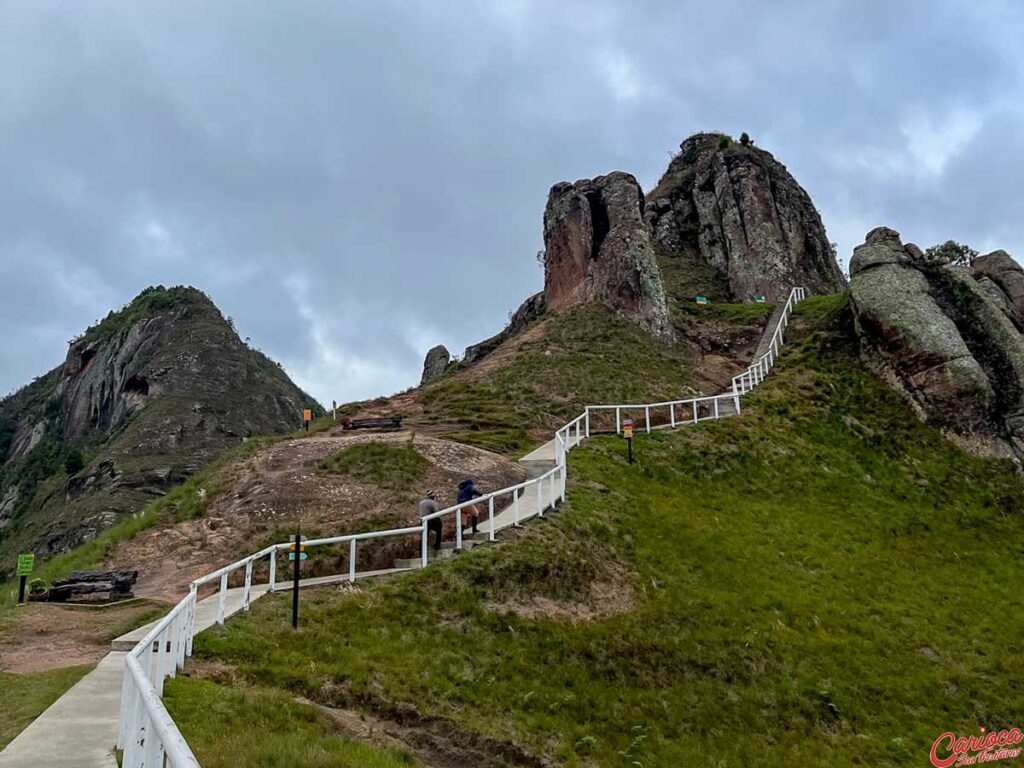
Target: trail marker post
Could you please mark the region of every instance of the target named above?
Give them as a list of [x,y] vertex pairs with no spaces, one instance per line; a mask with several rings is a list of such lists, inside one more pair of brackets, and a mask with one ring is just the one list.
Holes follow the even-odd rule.
[[303,417],[305,429],[308,433],[310,424],[312,420],[312,409],[305,409],[303,412]]
[[289,558],[293,563],[293,588],[292,623],[293,629],[298,629],[299,607],[299,596],[300,574],[301,562],[308,557],[304,550],[304,537],[297,533],[290,548]]
[[17,562],[16,574],[19,578],[18,599],[18,604],[24,604],[26,599],[26,591],[27,577],[33,572],[35,554],[19,554]]
[[623,435],[627,442],[628,462],[630,464],[634,463],[632,443],[633,441],[633,423],[632,419],[624,419],[622,425]]
[[697,296],[695,299],[695,303],[699,305],[707,305],[709,302],[706,296]]

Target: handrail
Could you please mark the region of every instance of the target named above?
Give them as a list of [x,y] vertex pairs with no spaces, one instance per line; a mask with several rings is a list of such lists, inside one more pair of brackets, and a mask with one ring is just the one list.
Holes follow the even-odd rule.
[[[199,764],[161,700],[164,678],[173,677],[192,653],[199,587],[220,580],[216,623],[225,622],[229,574],[245,568],[242,610],[248,611],[251,599],[254,562],[269,557],[269,592],[276,589],[276,554],[292,546],[291,541],[272,545],[192,581],[189,593],[126,655],[121,704],[118,745],[123,751],[123,768],[153,768],[166,765],[170,768],[200,768]],[[567,453],[591,435],[591,413],[612,410],[616,416],[616,434],[622,431],[622,411],[645,410],[645,430],[651,432],[651,410],[669,407],[669,427],[740,414],[740,397],[757,386],[775,365],[793,307],[806,297],[806,289],[799,287],[792,289],[770,339],[767,352],[756,358],[742,373],[732,378],[732,391],[722,394],[644,404],[587,405],[584,412],[555,431],[553,441],[555,453],[554,467],[535,478],[488,493],[421,517],[420,525],[307,540],[304,547],[349,543],[349,582],[356,581],[357,542],[366,540],[400,536],[421,535],[421,567],[428,566],[428,522],[450,515],[456,517],[456,545],[461,549],[463,538],[460,510],[473,505],[488,506],[488,539],[495,540],[495,500],[510,495],[514,526],[533,515],[539,516],[565,499],[567,482]],[[521,516],[520,492],[532,487],[537,489],[535,509]],[[677,420],[676,407],[690,405],[689,418]],[[711,413],[701,418],[699,405],[711,403]],[[721,402],[733,402],[733,413],[721,411]],[[548,488],[548,503],[544,503],[545,484]]]

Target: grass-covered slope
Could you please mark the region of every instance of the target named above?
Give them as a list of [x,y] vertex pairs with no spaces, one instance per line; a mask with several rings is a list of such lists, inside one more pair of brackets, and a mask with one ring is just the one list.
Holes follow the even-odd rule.
[[[453,365],[445,377],[414,392],[411,424],[442,430],[453,439],[500,452],[519,453],[548,438],[551,431],[577,415],[586,403],[645,402],[718,389],[730,374],[721,374],[718,381],[709,378],[701,359],[701,343],[711,350],[717,345],[742,359],[742,348],[755,346],[770,310],[763,305],[737,305],[709,308],[710,312],[697,312],[688,306],[673,313],[676,326],[690,334],[671,344],[652,338],[627,319],[600,305],[578,306],[550,316],[512,340],[474,366]],[[734,367],[738,370],[745,360],[737,359]]]
[[[533,522],[517,540],[477,549],[453,561],[351,594],[315,591],[303,596],[303,629],[288,631],[288,601],[281,596],[260,600],[251,614],[196,638],[196,662],[216,661],[224,679],[266,704],[287,695],[398,720],[427,740],[442,731],[478,754],[478,765],[531,765],[529,754],[568,766],[772,766],[923,765],[938,734],[1020,726],[1024,686],[1017,668],[1024,652],[1024,490],[1011,466],[970,457],[918,422],[904,402],[857,364],[841,297],[825,297],[802,304],[781,363],[735,419],[636,437],[637,465],[627,465],[621,440],[599,437],[571,454],[570,502],[552,519]],[[257,740],[232,764],[217,757],[222,730],[188,714],[200,700],[221,707],[239,691],[181,678],[168,683],[170,707],[206,766],[267,763],[270,746]]]

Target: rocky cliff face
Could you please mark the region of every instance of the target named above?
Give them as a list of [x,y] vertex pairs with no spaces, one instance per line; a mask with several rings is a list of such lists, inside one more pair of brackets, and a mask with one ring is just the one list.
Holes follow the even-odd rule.
[[440,377],[444,372],[450,362],[451,358],[450,354],[446,347],[442,345],[437,345],[429,350],[425,357],[422,375],[420,384],[423,385]]
[[298,428],[303,408],[319,408],[267,357],[243,344],[223,316],[203,293],[189,288],[149,289],[124,309],[110,316],[70,345],[64,364],[0,404],[0,557],[19,546],[44,555],[74,547],[166,491],[219,453],[249,436],[287,432]]
[[671,337],[672,333],[665,293],[657,261],[644,220],[644,196],[635,178],[630,174],[616,172],[595,179],[557,183],[550,191],[544,217],[545,265],[545,299],[549,312],[579,304],[600,303],[622,312],[657,337]]
[[1024,455],[1024,339],[984,286],[969,270],[931,262],[915,244],[903,244],[898,233],[882,226],[869,233],[864,244],[855,249],[851,264],[850,294],[862,350],[867,361],[895,387],[908,395],[925,421],[939,427],[976,453],[997,456]]
[[812,293],[830,293],[845,290],[845,283],[819,215],[808,194],[771,154],[763,150],[730,142],[725,148],[720,134],[697,134],[685,140],[655,189],[648,196],[646,221],[662,264],[678,262],[683,270],[698,270],[704,266],[712,267],[714,278],[705,290],[717,298],[733,301],[750,301],[758,293],[773,301],[785,298],[793,286],[804,286]]

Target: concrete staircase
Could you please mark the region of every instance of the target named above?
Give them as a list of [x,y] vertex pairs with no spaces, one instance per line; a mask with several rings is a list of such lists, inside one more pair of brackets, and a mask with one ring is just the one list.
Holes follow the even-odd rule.
[[776,303],[776,304],[760,340],[753,359],[756,360],[768,352],[776,329],[781,321],[785,310],[785,302]]

